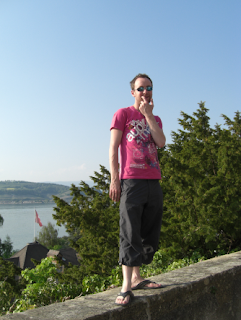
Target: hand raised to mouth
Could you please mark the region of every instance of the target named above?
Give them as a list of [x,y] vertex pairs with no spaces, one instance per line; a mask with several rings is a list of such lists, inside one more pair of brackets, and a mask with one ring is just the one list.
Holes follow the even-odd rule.
[[154,107],[153,99],[150,100],[150,104],[148,101],[146,98],[147,97],[142,96],[142,100],[140,104],[139,110],[143,115],[144,116],[152,115],[152,111]]

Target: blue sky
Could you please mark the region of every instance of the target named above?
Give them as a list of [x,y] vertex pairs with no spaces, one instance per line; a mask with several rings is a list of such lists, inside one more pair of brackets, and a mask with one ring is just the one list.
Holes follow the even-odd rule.
[[191,115],[197,108],[200,101],[206,101],[212,126],[223,121],[220,115],[224,114],[233,119],[235,111],[240,110],[241,86],[241,45],[240,41],[241,27],[241,2],[237,0],[205,0],[201,1],[189,0],[118,1],[112,0],[67,1],[59,0],[0,0],[0,108],[1,112],[0,121],[1,146],[0,167],[0,180],[23,180],[36,182],[53,181],[72,181],[89,180],[89,176],[99,169],[99,164],[109,167],[108,154],[110,135],[109,129],[112,117],[117,109],[132,105],[134,101],[130,93],[129,81],[139,72],[148,74],[154,82],[154,114],[159,115],[162,120],[167,143],[172,143],[171,132],[179,129],[178,120],[181,110]]

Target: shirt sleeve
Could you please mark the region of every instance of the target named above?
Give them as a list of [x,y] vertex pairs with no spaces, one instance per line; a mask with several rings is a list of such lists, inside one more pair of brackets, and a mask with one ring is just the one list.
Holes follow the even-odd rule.
[[127,115],[124,107],[123,109],[119,109],[114,115],[112,119],[112,121],[111,125],[110,130],[114,129],[118,129],[122,131],[123,132],[125,128],[125,126],[127,119]]

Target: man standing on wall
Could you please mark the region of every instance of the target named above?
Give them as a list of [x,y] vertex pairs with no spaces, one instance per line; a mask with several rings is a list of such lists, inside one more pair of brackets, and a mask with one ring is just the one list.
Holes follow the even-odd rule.
[[[109,195],[113,201],[120,201],[120,247],[119,262],[122,266],[123,278],[123,283],[122,288],[116,299],[115,303],[119,305],[125,306],[130,302],[133,297],[132,290],[147,288],[152,289],[160,288],[161,285],[142,278],[139,269],[142,264],[148,264],[152,261],[154,253],[158,248],[162,217],[162,209],[163,199],[161,187],[159,181],[161,175],[157,153],[157,147],[162,148],[165,144],[165,137],[162,130],[162,123],[159,117],[153,115],[152,80],[145,74],[138,74],[131,82],[131,93],[135,100],[134,105],[130,107],[119,109],[114,115],[111,126],[110,153],[109,151],[110,161],[111,181]],[[120,169],[118,163],[118,149],[120,145]]]

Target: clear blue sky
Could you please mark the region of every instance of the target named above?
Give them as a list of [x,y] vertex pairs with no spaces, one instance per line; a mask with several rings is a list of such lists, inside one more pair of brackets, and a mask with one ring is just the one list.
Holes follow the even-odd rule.
[[129,81],[139,72],[148,74],[153,80],[154,113],[161,117],[168,144],[172,142],[171,131],[178,131],[178,120],[181,110],[191,115],[198,107],[198,101],[206,101],[212,126],[222,122],[221,113],[233,118],[235,111],[240,110],[241,90],[241,45],[240,41],[241,27],[241,0],[171,0],[136,1],[94,0],[64,0],[0,0],[0,135],[0,180],[23,180],[36,182],[51,181],[71,181],[89,180],[89,176],[99,169],[99,163],[109,168],[108,155],[110,134],[109,129],[112,117],[117,109],[132,105],[134,101],[130,93]]

